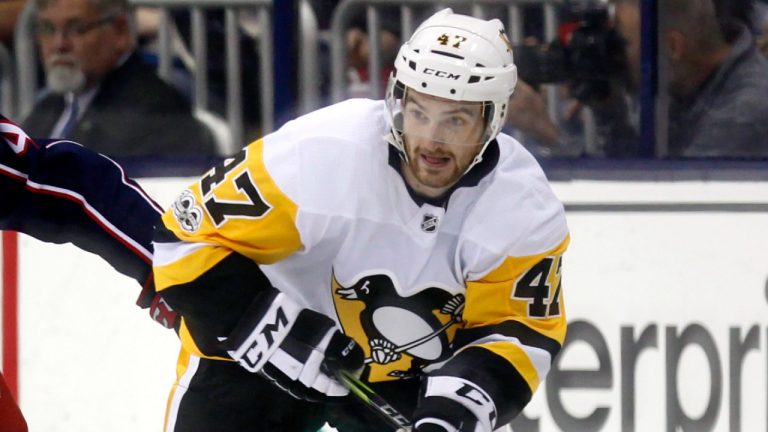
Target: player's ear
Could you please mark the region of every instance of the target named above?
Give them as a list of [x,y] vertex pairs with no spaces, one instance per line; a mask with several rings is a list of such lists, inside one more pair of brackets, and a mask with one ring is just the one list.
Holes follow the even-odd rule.
[[683,56],[685,52],[687,44],[687,41],[685,37],[681,32],[675,30],[671,30],[666,33],[665,37],[665,41],[668,57],[669,55],[670,60],[676,61],[680,60]]
[[132,30],[131,23],[128,16],[123,14],[119,14],[113,18],[111,25],[113,30],[118,37],[118,40],[116,44],[120,52],[127,52],[134,48],[134,33]]

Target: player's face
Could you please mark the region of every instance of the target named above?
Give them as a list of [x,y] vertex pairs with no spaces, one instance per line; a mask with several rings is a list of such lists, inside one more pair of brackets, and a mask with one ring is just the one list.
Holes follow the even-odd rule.
[[42,58],[46,71],[46,78],[53,91],[60,93],[80,90],[97,82],[109,71],[115,67],[120,59],[130,48],[130,34],[126,18],[122,16],[105,16],[92,6],[88,0],[51,0],[37,13],[36,32]]
[[459,180],[482,147],[482,136],[484,131],[483,110],[483,103],[471,102],[458,102],[422,94],[409,89],[403,107],[402,115],[405,146],[409,161],[404,167],[405,177],[411,187],[418,192],[429,197],[438,197]]

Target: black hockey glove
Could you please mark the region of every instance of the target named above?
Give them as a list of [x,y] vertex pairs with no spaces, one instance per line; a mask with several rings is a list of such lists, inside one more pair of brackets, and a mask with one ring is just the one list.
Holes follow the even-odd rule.
[[222,346],[234,360],[250,372],[258,372],[298,399],[319,400],[324,396],[346,396],[349,390],[323,371],[342,369],[353,371],[361,371],[365,356],[359,345],[339,331],[331,318],[314,311],[302,308],[285,294],[273,287],[259,294],[233,332],[224,341]]
[[472,382],[460,378],[449,376],[429,376],[423,383],[418,403],[414,415],[414,430],[418,432],[489,432],[493,430],[496,417],[495,406],[488,394]]

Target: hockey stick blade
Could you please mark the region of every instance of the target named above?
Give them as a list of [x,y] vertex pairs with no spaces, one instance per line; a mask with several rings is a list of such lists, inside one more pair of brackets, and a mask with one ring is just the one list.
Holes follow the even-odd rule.
[[343,370],[337,370],[334,374],[339,382],[347,388],[358,399],[378,414],[392,426],[396,432],[412,432],[411,422],[391,405],[364,383],[355,376],[347,371]]

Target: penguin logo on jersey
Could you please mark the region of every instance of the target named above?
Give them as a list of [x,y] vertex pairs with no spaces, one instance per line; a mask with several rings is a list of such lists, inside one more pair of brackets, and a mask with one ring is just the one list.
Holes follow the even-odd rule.
[[193,233],[199,229],[202,221],[202,209],[196,205],[196,201],[194,196],[191,191],[185,189],[175,201],[172,206],[173,213],[180,227],[186,232]]
[[339,318],[345,333],[354,339],[363,347],[366,354],[365,362],[370,368],[369,380],[374,381],[390,380],[412,376],[426,365],[447,359],[451,354],[449,345],[462,320],[465,296],[451,294],[444,289],[428,287],[409,297],[400,296],[390,275],[375,274],[362,277],[349,286],[343,286],[334,279],[334,300]]

